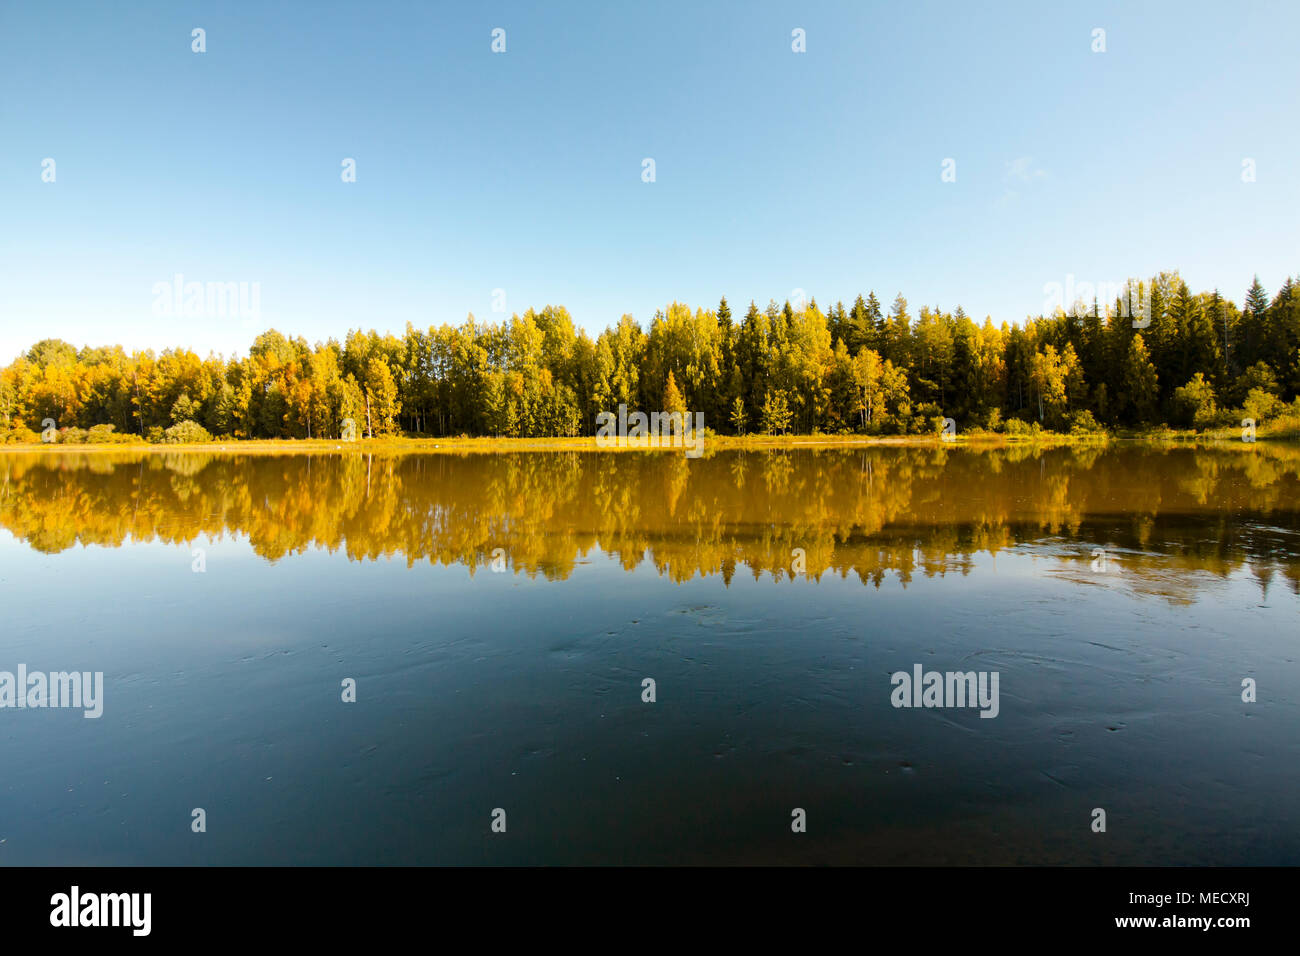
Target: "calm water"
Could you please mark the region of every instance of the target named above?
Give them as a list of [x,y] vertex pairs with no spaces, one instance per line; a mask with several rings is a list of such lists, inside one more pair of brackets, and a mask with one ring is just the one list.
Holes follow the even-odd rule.
[[[905,448],[716,454],[693,462],[676,453],[450,455],[0,454],[0,671],[104,671],[104,716],[54,709],[0,709],[0,864],[1041,863],[1300,864],[1300,448],[1259,445],[1201,449],[1130,446],[1080,450]],[[1000,710],[892,707],[891,673],[924,669],[999,673]],[[191,833],[192,809],[206,810],[207,832]],[[791,832],[792,809],[806,810],[807,833]],[[506,810],[506,833],[490,832],[494,807]],[[1242,702],[1242,679],[1257,680],[1257,702]],[[1107,811],[1106,833],[1092,832],[1093,808]],[[357,702],[341,701],[343,679],[356,680]],[[656,701],[642,702],[642,679],[654,679]]]

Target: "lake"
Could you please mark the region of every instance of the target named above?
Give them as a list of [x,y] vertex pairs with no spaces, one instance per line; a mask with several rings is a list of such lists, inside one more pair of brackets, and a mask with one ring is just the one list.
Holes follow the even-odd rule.
[[[1297,864],[1300,855],[1300,447],[1259,443],[1200,447],[1118,443],[1063,448],[886,446],[711,453],[694,461],[677,452],[363,453],[271,454],[93,450],[0,453],[0,672],[103,672],[102,717],[71,707],[0,708],[0,864]],[[955,702],[947,675],[971,673],[997,700]]]

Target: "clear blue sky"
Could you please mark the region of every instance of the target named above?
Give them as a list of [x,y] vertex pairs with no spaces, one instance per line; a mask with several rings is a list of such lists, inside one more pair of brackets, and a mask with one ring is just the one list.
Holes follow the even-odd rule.
[[[245,352],[255,332],[271,326],[316,342],[358,326],[382,330],[495,317],[491,290],[504,288],[508,312],[561,303],[593,334],[628,311],[644,324],[670,300],[711,307],[725,294],[736,310],[804,289],[824,305],[873,289],[887,305],[900,290],[911,301],[1015,322],[1041,309],[1046,282],[1117,281],[1177,267],[1195,290],[1217,286],[1238,302],[1256,271],[1270,291],[1300,267],[1299,3],[1272,3],[474,3],[0,2],[0,362],[47,335],[82,343]],[[261,319],[155,316],[153,286],[179,272],[190,282],[260,282]],[[492,28],[506,29],[507,53],[490,52]],[[340,181],[343,158],[356,158],[357,183]],[[191,52],[192,28],[206,29],[207,53]],[[791,52],[792,29],[806,30],[807,53]],[[941,183],[941,162],[956,159],[957,182]],[[657,182],[641,182],[642,158],[655,159]],[[1257,182],[1242,183],[1242,159],[1256,160]],[[56,160],[56,182],[40,181],[45,157]],[[1106,53],[1091,52],[1096,27],[1106,29]]]

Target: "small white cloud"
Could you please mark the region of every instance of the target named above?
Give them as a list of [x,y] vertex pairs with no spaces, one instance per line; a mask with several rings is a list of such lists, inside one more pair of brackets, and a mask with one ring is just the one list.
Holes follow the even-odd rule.
[[1004,181],[1009,183],[1013,182],[1027,184],[1047,178],[1047,172],[1037,165],[1032,156],[1023,156],[1015,159],[1006,164],[1006,168],[1004,176]]
[[1048,179],[1048,173],[1036,164],[1033,156],[1020,156],[1006,163],[1003,177],[1004,189],[1000,201],[1005,202],[1016,198],[1019,194],[1016,187],[1031,184]]

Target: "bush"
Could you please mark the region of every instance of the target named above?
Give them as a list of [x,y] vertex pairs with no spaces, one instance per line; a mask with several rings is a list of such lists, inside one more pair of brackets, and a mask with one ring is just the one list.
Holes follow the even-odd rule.
[[1085,409],[1069,413],[1066,417],[1069,432],[1076,435],[1101,433],[1105,430],[1098,424],[1090,410]]
[[934,403],[919,403],[912,409],[910,417],[905,419],[906,423],[905,433],[919,435],[936,435],[942,432],[943,416],[941,407]]
[[1005,433],[1010,438],[1034,438],[1039,436],[1042,431],[1041,425],[1037,422],[1030,423],[1018,418],[1011,418],[1006,421]]
[[187,420],[178,423],[168,428],[162,433],[161,442],[168,444],[208,443],[213,441],[213,437],[207,430],[197,423],[191,420]]
[[1173,395],[1173,404],[1180,425],[1192,427],[1201,431],[1213,426],[1218,417],[1218,410],[1212,385],[1206,381],[1203,373],[1198,372],[1187,384],[1175,389]]
[[88,433],[85,429],[74,427],[66,427],[58,431],[58,442],[61,444],[83,444],[87,441]]
[[1251,388],[1243,405],[1243,416],[1253,418],[1258,423],[1270,418],[1284,407],[1283,403],[1272,394],[1260,388]]
[[40,443],[41,439],[40,434],[33,431],[25,425],[20,424],[5,432],[2,437],[5,443],[12,444],[29,444]]
[[87,443],[96,444],[113,444],[138,443],[144,441],[140,436],[128,433],[116,433],[114,424],[103,424],[93,426],[89,429],[86,439]]
[[1258,361],[1237,378],[1234,384],[1233,393],[1236,398],[1244,403],[1249,395],[1256,390],[1275,396],[1280,392],[1273,369],[1265,361]]
[[1282,406],[1272,419],[1268,432],[1268,437],[1296,439],[1300,437],[1300,397],[1296,397],[1289,406]]

